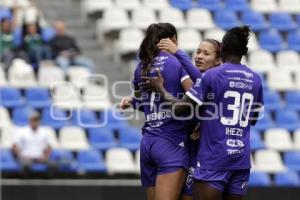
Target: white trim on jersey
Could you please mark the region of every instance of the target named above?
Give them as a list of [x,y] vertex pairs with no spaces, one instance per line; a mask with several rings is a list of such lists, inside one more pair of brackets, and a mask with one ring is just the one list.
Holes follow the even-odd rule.
[[260,112],[264,111],[264,106],[260,106],[262,107],[259,107],[255,109],[254,108],[254,112]]
[[191,78],[190,77],[189,75],[186,75],[181,78],[181,83],[187,79]]
[[188,90],[185,94],[198,104],[199,104],[200,106],[204,103],[201,101],[190,92]]

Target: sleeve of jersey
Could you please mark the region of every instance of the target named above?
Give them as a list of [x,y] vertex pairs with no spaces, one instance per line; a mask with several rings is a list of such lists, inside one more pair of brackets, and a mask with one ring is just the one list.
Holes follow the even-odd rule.
[[194,66],[189,57],[186,53],[180,50],[178,50],[174,55],[179,61],[183,67],[194,83],[196,82],[197,78],[198,78],[202,77],[202,73]]
[[[140,71],[138,69],[139,65],[134,72],[134,77],[132,81],[132,88],[134,91],[135,92],[139,92],[140,90],[139,86],[138,84],[140,83],[140,79],[139,74],[140,76]],[[138,98],[134,97],[133,96],[132,103],[132,107],[136,110],[140,110],[138,111],[144,112],[143,107],[142,105],[141,107],[142,101],[142,100]]]
[[140,110],[138,111],[144,112],[143,106],[140,104],[142,104],[142,100],[137,98],[133,98],[132,101],[132,107],[136,110]]
[[258,112],[263,112],[264,110],[264,106],[263,93],[263,89],[261,84],[260,83],[260,87],[259,89],[257,98],[256,102],[256,106],[255,111]]
[[186,93],[187,96],[199,105],[202,105],[204,101],[205,103],[205,99],[207,96],[209,83],[209,79],[207,75],[203,76],[202,78],[203,79],[199,78],[196,80],[196,84],[188,91]]

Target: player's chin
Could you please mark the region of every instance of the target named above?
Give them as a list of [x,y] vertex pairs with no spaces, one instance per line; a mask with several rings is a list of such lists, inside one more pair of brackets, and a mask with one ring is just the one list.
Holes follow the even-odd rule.
[[201,68],[203,67],[203,64],[201,63],[195,63],[195,66],[200,69]]

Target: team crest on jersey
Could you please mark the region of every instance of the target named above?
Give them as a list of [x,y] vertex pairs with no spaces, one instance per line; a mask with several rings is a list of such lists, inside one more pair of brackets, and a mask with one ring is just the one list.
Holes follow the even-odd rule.
[[197,78],[195,86],[198,87],[200,86],[202,78],[201,80],[201,78]]

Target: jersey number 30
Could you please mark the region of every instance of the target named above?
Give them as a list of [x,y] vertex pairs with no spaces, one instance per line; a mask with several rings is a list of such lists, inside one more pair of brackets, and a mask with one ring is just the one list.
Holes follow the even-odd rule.
[[[233,116],[231,117],[226,117],[222,116],[221,119],[221,123],[224,125],[236,125],[239,123],[240,128],[241,127],[247,127],[248,125],[249,117],[253,101],[253,94],[249,93],[243,93],[242,96],[239,92],[233,91],[228,91],[224,93],[224,98],[234,98],[234,103],[232,104],[228,104],[226,109],[233,112]],[[245,109],[245,104],[247,107]],[[246,102],[248,102],[247,106],[246,103]],[[245,111],[247,108],[246,112]]]

